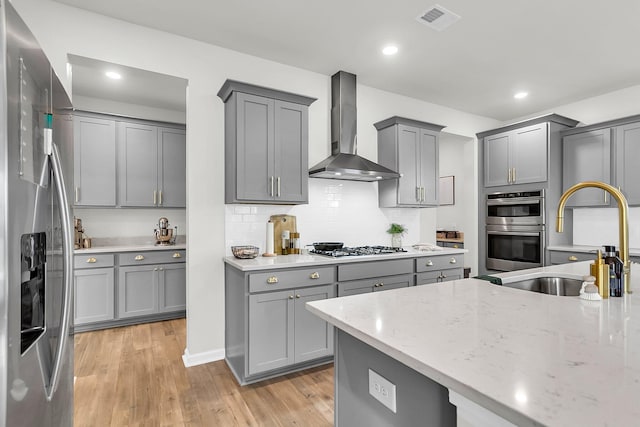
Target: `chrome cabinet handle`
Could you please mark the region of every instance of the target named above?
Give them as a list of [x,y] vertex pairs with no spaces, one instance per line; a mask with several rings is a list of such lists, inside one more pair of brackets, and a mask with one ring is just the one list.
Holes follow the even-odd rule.
[[511,183],[511,168],[508,168],[508,183]]
[[577,257],[572,255],[573,256],[569,256],[568,259],[570,261],[577,261],[578,259]]
[[97,261],[97,259],[93,257],[91,257],[86,260],[86,263],[96,263]]
[[159,191],[159,200],[158,205],[162,205],[163,201],[162,203],[162,191]]
[[268,284],[273,284],[278,283],[278,278],[276,276],[272,276],[266,279]]
[[319,279],[320,276],[318,272],[314,272],[310,275],[310,279]]
[[512,182],[515,183],[516,183],[516,170],[515,166],[512,170]]
[[275,177],[271,176],[269,178],[269,184],[270,188],[269,192],[269,196],[273,197],[274,195],[274,178]]
[[155,189],[153,192],[153,205],[155,206],[157,203],[157,192]]
[[180,258],[183,256],[179,253],[177,252],[173,254],[172,257],[175,258]]
[[164,271],[164,269],[165,268],[161,267],[160,266],[159,271]]
[[280,197],[281,195],[281,178],[279,176],[276,178],[277,184],[277,190],[276,197]]
[[432,261],[433,260],[428,260],[425,265],[428,266],[432,266],[434,265]]
[[456,264],[457,262],[458,261],[454,258],[451,258],[450,260],[450,264]]
[[140,261],[145,259],[146,258],[142,255],[138,255],[134,257],[135,262],[136,261]]
[[75,203],[78,203],[79,201],[79,187],[75,187]]
[[422,195],[422,200],[420,201],[425,202],[426,200],[426,189],[423,187],[421,187]]
[[298,294],[296,294],[296,298],[300,298],[302,297]]
[[420,202],[420,187],[416,187],[416,195],[415,197],[417,202]]

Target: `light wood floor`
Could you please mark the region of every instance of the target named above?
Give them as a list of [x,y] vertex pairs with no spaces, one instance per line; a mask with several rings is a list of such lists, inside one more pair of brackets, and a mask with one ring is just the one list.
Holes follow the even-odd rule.
[[93,426],[333,426],[333,366],[328,365],[243,387],[239,386],[224,361],[220,361],[188,368],[184,367],[181,357],[185,348],[185,319],[174,320],[77,334],[75,338],[75,376],[74,419],[76,427]]

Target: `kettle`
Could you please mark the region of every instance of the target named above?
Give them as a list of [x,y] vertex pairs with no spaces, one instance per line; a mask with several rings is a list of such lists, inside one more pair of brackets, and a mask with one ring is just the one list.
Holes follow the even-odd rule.
[[170,227],[169,220],[165,217],[161,217],[158,221],[157,228],[153,230],[155,235],[156,241],[156,245],[174,245],[177,235],[177,225],[172,230]]

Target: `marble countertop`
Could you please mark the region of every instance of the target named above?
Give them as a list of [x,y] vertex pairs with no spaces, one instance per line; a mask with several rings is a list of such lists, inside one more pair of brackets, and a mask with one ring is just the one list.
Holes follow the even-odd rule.
[[[640,264],[632,266],[632,287],[636,293],[597,302],[535,293],[496,285],[474,278],[312,302],[306,304],[309,310],[334,325],[406,365],[517,425],[578,426],[636,426],[640,419],[640,315]],[[553,275],[580,278],[589,272],[589,261],[497,274],[506,282],[538,276]]]
[[[570,252],[591,253],[596,254],[597,250],[604,251],[603,246],[572,245],[550,245],[545,249],[557,251]],[[640,256],[640,248],[629,248],[629,252],[630,256]]]
[[357,256],[331,257],[313,254],[303,255],[283,255],[272,257],[265,257],[259,256],[253,259],[239,259],[232,256],[228,256],[224,258],[224,262],[241,271],[251,271],[269,269],[297,267],[324,265],[332,265],[346,263],[390,260],[395,259],[412,258],[426,256],[434,256],[462,254],[469,251],[464,249],[444,248],[439,248],[435,250],[420,251],[410,248],[405,248],[408,252],[403,252],[388,254]]
[[73,253],[79,255],[86,254],[96,254],[103,253],[126,252],[150,251],[163,250],[181,250],[186,249],[186,236],[179,236],[175,245],[155,245],[155,239],[147,237],[106,238],[92,238],[92,247],[87,249],[75,249]]

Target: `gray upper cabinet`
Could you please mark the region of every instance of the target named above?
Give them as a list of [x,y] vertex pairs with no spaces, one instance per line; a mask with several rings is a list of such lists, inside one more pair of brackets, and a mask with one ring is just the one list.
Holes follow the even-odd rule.
[[[563,191],[575,184],[584,181],[597,181],[612,184],[611,161],[611,128],[606,128],[570,134],[563,137]],[[610,206],[610,196],[603,190],[592,188],[586,188],[570,196],[566,206],[571,207],[594,206]]]
[[401,176],[398,180],[386,180],[378,183],[379,207],[419,207],[436,206],[438,202],[438,139],[442,126],[396,116],[374,124],[378,132],[378,163],[392,170],[399,172]]
[[308,202],[308,106],[316,99],[230,80],[227,80],[217,95],[225,102],[225,203],[235,203],[301,204]]
[[640,174],[640,121],[638,122],[615,127],[616,178],[617,184],[626,196],[629,205],[640,205]]
[[74,120],[74,206],[116,206],[116,140],[115,121],[105,119],[75,115]]
[[119,205],[131,207],[184,207],[186,203],[186,159],[185,132],[181,129],[159,127],[136,122],[117,122],[118,135],[119,165],[118,172],[119,190]]
[[484,186],[488,187],[518,184],[523,184],[547,181],[548,135],[548,123],[539,123],[518,129],[484,137],[483,141],[484,149]]

